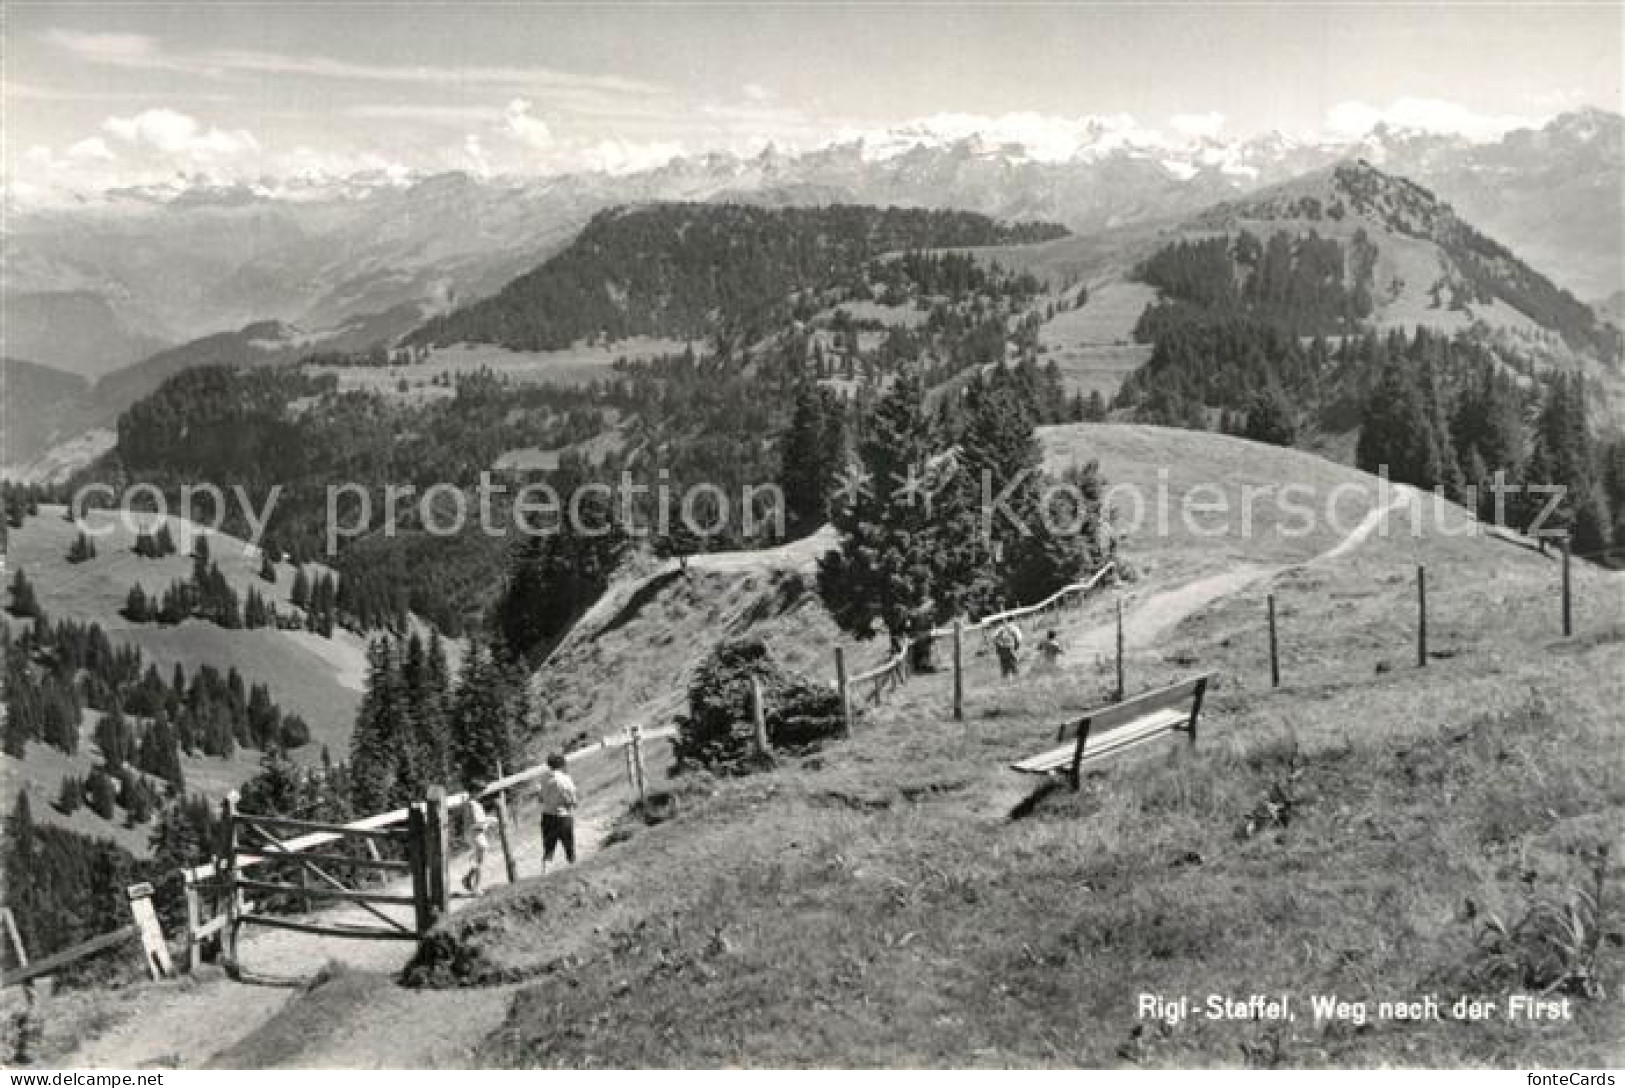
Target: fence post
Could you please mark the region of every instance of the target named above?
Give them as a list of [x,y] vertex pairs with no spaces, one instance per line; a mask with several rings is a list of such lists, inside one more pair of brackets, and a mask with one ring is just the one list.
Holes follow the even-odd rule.
[[1126,691],[1124,667],[1124,633],[1122,601],[1120,597],[1115,601],[1116,623],[1115,645],[1116,649],[1116,689],[1114,702],[1122,702],[1126,697]]
[[1564,637],[1572,636],[1571,572],[1570,567],[1572,544],[1570,535],[1565,534],[1562,539],[1562,563],[1561,567],[1562,581],[1562,630]]
[[420,801],[410,804],[408,812],[408,835],[407,848],[414,912],[414,928],[420,939],[425,936],[432,924],[428,891],[427,845],[428,837],[426,805]]
[[222,803],[222,816],[223,824],[220,856],[217,860],[216,875],[224,885],[227,921],[221,951],[226,964],[234,972],[238,965],[238,935],[242,911],[236,871],[237,841],[236,810],[239,794],[235,790],[228,792]]
[[1268,603],[1268,629],[1270,664],[1271,687],[1277,689],[1280,685],[1280,674],[1278,652],[1276,611],[1275,598],[1274,594],[1269,594],[1267,599]]
[[4,926],[17,968],[24,968],[28,966],[29,962],[25,947],[22,940],[11,907],[0,908],[0,919],[3,919]]
[[955,619],[953,630],[952,658],[953,674],[953,716],[956,721],[963,721],[962,625],[961,620]]
[[1417,569],[1418,612],[1417,667],[1427,667],[1427,610],[1425,566],[1419,565]]
[[630,729],[630,742],[631,756],[636,788],[638,793],[640,806],[646,802],[646,781],[641,749],[642,740],[640,727],[634,724]]
[[152,903],[153,887],[151,883],[143,882],[129,886],[126,890],[132,917],[143,952],[149,975],[154,980],[173,977],[174,969],[167,943]]
[[852,717],[845,659],[843,646],[835,646],[835,658],[839,701],[844,732],[849,736],[852,734]]
[[771,754],[765,719],[765,710],[759,678],[752,676],[750,680],[755,746],[758,755],[767,756]]
[[195,972],[201,964],[201,953],[200,940],[197,935],[202,925],[200,896],[193,870],[187,869],[182,872],[186,920],[185,943],[185,971],[189,974]]
[[446,794],[443,786],[434,785],[429,788],[427,804],[427,865],[429,905],[433,923],[445,916],[449,908],[449,833]]
[[[517,882],[517,867],[510,840],[510,815],[505,789],[497,792],[495,802],[499,840],[502,851],[507,879],[510,884]],[[496,773],[499,780],[505,776],[502,761],[496,763]]]

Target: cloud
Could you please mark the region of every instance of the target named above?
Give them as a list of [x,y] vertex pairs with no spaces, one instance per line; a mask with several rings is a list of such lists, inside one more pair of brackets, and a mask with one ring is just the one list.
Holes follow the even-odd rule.
[[1349,100],[1337,104],[1326,113],[1325,126],[1328,135],[1336,139],[1353,140],[1364,136],[1378,125],[1439,135],[1460,135],[1476,141],[1494,140],[1514,129],[1539,126],[1541,119],[1521,115],[1481,113],[1461,104],[1441,99],[1402,96],[1383,108],[1360,100]]
[[503,110],[494,106],[481,106],[441,104],[362,104],[348,107],[342,111],[345,116],[367,120],[401,121],[456,125],[497,122],[503,118]]
[[470,134],[465,137],[463,150],[474,172],[482,177],[488,177],[493,173],[490,162],[480,138],[477,134]]
[[205,129],[191,116],[169,108],[153,108],[128,117],[112,116],[103,121],[102,129],[124,142],[148,148],[173,156],[197,159],[223,158],[260,151],[260,145],[252,134],[242,129],[228,131],[213,127]]
[[771,101],[775,96],[771,90],[758,82],[748,82],[741,89],[741,93],[746,100],[753,103],[763,103]]
[[226,49],[190,52],[166,50],[156,38],[127,34],[90,34],[56,28],[43,35],[47,41],[82,59],[96,63],[133,68],[175,71],[217,78],[228,74],[283,75],[356,81],[457,86],[483,85],[546,89],[562,93],[581,92],[631,96],[656,96],[666,94],[667,88],[649,81],[616,75],[581,74],[540,67],[486,66],[449,67],[437,65],[372,64],[316,55],[294,55],[254,50]]
[[110,162],[117,157],[101,136],[92,136],[75,142],[65,152],[65,157],[71,160],[98,160]]
[[672,141],[635,142],[611,138],[580,149],[575,155],[582,167],[590,171],[614,174],[628,174],[660,167],[685,154],[683,144]]
[[158,43],[154,38],[139,34],[82,32],[65,29],[51,29],[44,34],[46,40],[83,58],[107,63],[134,64],[158,59]]
[[1216,138],[1226,122],[1226,115],[1216,110],[1203,113],[1182,113],[1173,115],[1169,120],[1169,124],[1176,132],[1188,138]]
[[504,112],[504,119],[507,133],[533,149],[546,150],[554,145],[554,137],[547,124],[531,114],[533,106],[529,100],[516,98],[509,103]]

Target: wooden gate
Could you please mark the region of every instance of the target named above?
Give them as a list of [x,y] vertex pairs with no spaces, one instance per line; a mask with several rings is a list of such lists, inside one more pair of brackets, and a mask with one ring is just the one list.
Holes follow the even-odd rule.
[[[187,909],[187,967],[195,970],[205,942],[218,936],[228,970],[239,966],[238,941],[243,926],[259,926],[330,937],[419,941],[449,909],[448,797],[437,787],[426,801],[345,825],[241,812],[234,792],[223,803],[222,841],[215,861],[183,872]],[[269,912],[277,900],[300,902],[308,912],[314,902],[345,902],[359,907],[376,921],[369,925],[314,920]],[[410,907],[410,921],[393,916],[386,907]]]

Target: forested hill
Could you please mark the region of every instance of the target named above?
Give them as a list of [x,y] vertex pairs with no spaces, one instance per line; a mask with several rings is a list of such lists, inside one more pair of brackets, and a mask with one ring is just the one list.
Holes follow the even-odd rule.
[[429,322],[408,339],[411,344],[494,343],[518,350],[561,349],[583,339],[645,335],[695,339],[718,335],[728,342],[751,343],[797,314],[797,298],[811,314],[819,304],[809,295],[852,279],[870,259],[886,252],[1038,242],[1065,235],[1064,227],[1043,223],[1002,224],[979,214],[956,211],[842,205],[801,208],[769,208],[739,205],[673,203],[614,209],[597,214],[566,249],[490,298]]
[[1291,232],[1297,236],[1342,239],[1348,258],[1342,283],[1351,293],[1369,289],[1371,316],[1378,324],[1460,326],[1476,322],[1558,336],[1569,349],[1607,363],[1619,363],[1622,351],[1620,331],[1600,320],[1591,308],[1465,221],[1426,188],[1360,161],[1339,165],[1209,210],[1186,225],[1191,235]]

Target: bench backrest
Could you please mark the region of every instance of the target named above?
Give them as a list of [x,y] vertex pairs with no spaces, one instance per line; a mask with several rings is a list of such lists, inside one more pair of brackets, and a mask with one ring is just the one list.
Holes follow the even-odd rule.
[[1193,722],[1200,710],[1201,700],[1212,674],[1204,674],[1147,692],[1130,699],[1101,709],[1085,717],[1064,724],[1058,729],[1057,742],[1064,742],[1075,738],[1086,729],[1093,737],[1098,737],[1115,727],[1128,723],[1163,709],[1178,709],[1190,704]]

